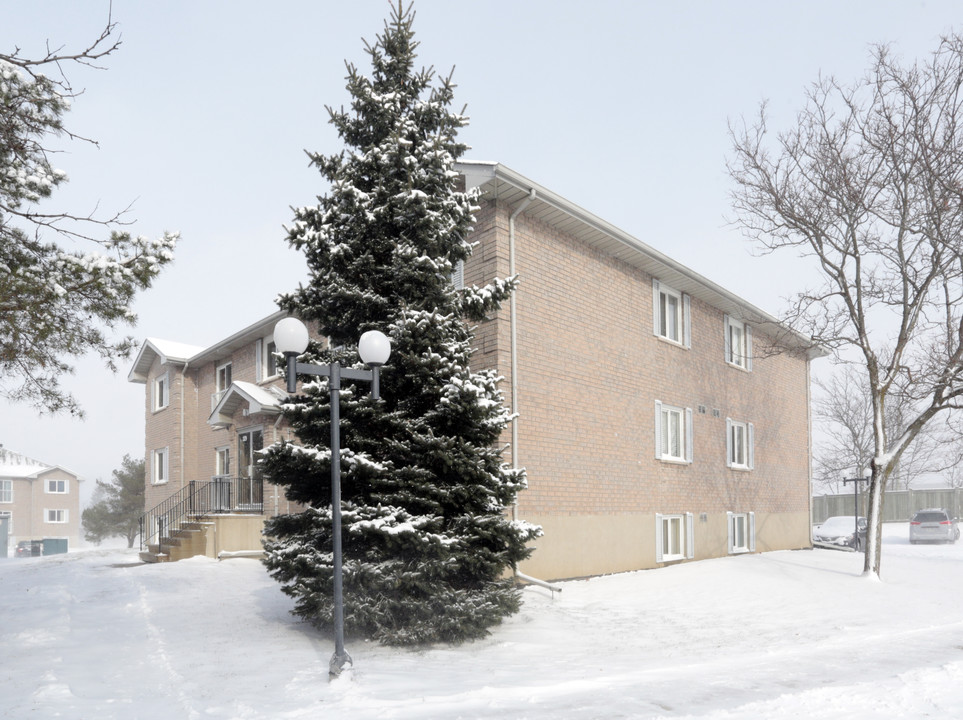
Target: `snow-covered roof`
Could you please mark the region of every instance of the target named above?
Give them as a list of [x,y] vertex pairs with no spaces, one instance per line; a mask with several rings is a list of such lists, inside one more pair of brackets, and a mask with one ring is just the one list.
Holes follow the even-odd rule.
[[216,426],[226,426],[233,423],[233,416],[242,404],[246,403],[251,414],[263,413],[272,414],[278,414],[281,410],[280,405],[287,396],[274,386],[264,387],[251,383],[242,381],[235,381],[231,385],[212,412],[207,423]]
[[223,357],[228,357],[234,350],[271,331],[276,322],[289,314],[284,311],[277,311],[222,340],[208,347],[191,345],[155,338],[146,338],[128,375],[128,382],[146,383],[150,368],[156,359],[160,358],[162,364],[170,363],[196,365]]
[[183,364],[189,362],[190,358],[203,351],[203,347],[155,338],[147,338],[141,347],[135,359],[134,364],[128,375],[128,381],[133,382],[145,383],[150,369],[155,359],[160,358],[162,364],[173,362]]
[[791,330],[776,318],[622,230],[555,193],[497,162],[463,161],[455,164],[455,169],[464,176],[467,189],[479,187],[484,196],[495,198],[515,208],[528,201],[524,208],[526,214],[576,238],[606,254],[617,258],[712,306],[762,329],[788,346],[806,350],[811,358],[827,354],[820,348],[813,348],[811,340]]
[[58,465],[50,465],[5,448],[0,445],[0,477],[7,478],[21,478],[34,479],[45,473],[55,470],[60,470],[77,478],[76,474]]

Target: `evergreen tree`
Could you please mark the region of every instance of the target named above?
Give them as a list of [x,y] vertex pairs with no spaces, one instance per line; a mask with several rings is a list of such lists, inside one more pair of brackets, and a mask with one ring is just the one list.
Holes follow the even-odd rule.
[[[519,608],[519,594],[507,572],[530,553],[525,544],[539,534],[539,528],[512,521],[505,513],[524,484],[524,472],[507,467],[496,444],[509,419],[493,372],[472,372],[469,367],[471,331],[466,321],[479,322],[514,290],[514,279],[494,281],[485,287],[456,290],[450,281],[454,266],[468,256],[474,195],[459,191],[453,164],[466,148],[455,139],[467,118],[450,110],[454,90],[449,76],[434,87],[432,70],[414,71],[413,13],[399,4],[374,46],[366,46],[374,68],[370,79],[348,64],[348,89],[353,98],[351,110],[328,111],[347,149],[333,156],[311,155],[311,160],[331,185],[316,207],[297,208],[287,241],[306,254],[310,281],[278,301],[281,307],[317,325],[335,351],[309,346],[306,361],[357,363],[356,341],[364,331],[377,328],[390,336],[393,354],[382,372],[380,401],[370,400],[368,387],[345,385],[341,405],[345,632],[396,645],[483,637],[491,626]],[[323,629],[333,627],[329,414],[327,380],[313,379],[284,411],[302,445],[278,444],[268,449],[262,462],[267,478],[286,487],[287,497],[311,506],[305,513],[274,518],[266,527],[267,568],[296,601],[295,613]]]
[[140,520],[144,506],[145,476],[145,459],[134,460],[128,454],[123,457],[121,469],[112,470],[113,480],[109,483],[98,479],[93,504],[82,512],[82,524],[86,540],[98,544],[106,538],[120,536],[125,537],[130,548],[140,532]]
[[[62,376],[73,372],[69,359],[96,352],[111,370],[137,347],[133,337],[112,338],[114,329],[137,320],[130,306],[139,291],[147,289],[165,264],[171,263],[178,233],[167,233],[156,241],[116,229],[128,223],[121,212],[111,217],[55,210],[47,200],[66,179],[66,173],[51,166],[51,157],[57,153],[52,138],[60,136],[93,143],[65,128],[64,115],[81,91],[74,91],[63,70],[72,65],[99,67],[95,64],[118,48],[121,40],[110,42],[115,25],[109,21],[100,36],[86,50],[71,54],[56,49],[39,58],[22,57],[18,50],[8,54],[0,52],[0,397],[16,402],[28,402],[43,412],[84,415],[76,399],[59,384]],[[47,239],[52,235],[66,242],[62,245]]]

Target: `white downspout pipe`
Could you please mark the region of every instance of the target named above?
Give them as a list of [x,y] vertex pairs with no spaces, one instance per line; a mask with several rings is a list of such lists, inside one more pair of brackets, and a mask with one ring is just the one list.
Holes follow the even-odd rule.
[[186,392],[186,374],[189,366],[189,362],[185,362],[182,369],[181,384],[180,423],[180,445],[181,487],[182,491],[186,484],[185,473],[186,469],[185,446],[185,414]]
[[[512,415],[511,438],[511,456],[513,469],[518,469],[519,465],[518,435],[518,365],[517,342],[517,306],[516,295],[514,291],[510,297],[510,360],[511,382],[511,411]],[[511,214],[509,218],[509,276],[514,277],[516,273],[515,228],[515,220],[536,197],[535,189],[531,188],[528,197],[519,204]],[[517,520],[517,499],[513,506],[513,520]]]
[[[517,307],[516,294],[514,291],[510,297],[510,356],[511,378],[511,410],[512,416],[511,439],[512,467],[517,470],[519,466],[518,418],[518,364],[517,341]],[[515,220],[536,197],[535,189],[531,188],[528,196],[514,209],[509,218],[509,276],[514,277],[516,273],[515,228]],[[562,588],[522,573],[515,568],[515,577],[525,582],[549,589],[552,593],[561,592]],[[516,498],[512,507],[512,521],[518,521],[518,503]]]

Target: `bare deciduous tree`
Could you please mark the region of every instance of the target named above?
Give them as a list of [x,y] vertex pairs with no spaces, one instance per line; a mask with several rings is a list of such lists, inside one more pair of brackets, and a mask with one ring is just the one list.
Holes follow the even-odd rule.
[[[814,443],[814,480],[834,493],[848,492],[840,482],[845,478],[865,476],[875,455],[872,395],[864,373],[858,366],[843,363],[830,377],[814,379],[813,417],[821,426]],[[960,461],[960,437],[954,428],[944,423],[929,423],[905,450],[887,479],[886,491],[907,490],[919,477],[938,473],[947,481]],[[902,394],[892,392],[885,407],[884,417],[886,437],[897,437],[903,434],[907,425],[916,415],[915,404]],[[959,418],[946,416],[947,423]]]
[[[864,572],[879,576],[884,486],[912,442],[934,418],[959,405],[963,387],[963,109],[960,92],[963,81],[963,37],[945,37],[929,59],[910,64],[900,63],[885,45],[873,48],[871,68],[863,78],[848,86],[831,77],[818,79],[809,89],[794,128],[772,135],[767,128],[765,103],[756,122],[730,127],[733,149],[727,165],[736,186],[732,196],[738,224],[766,251],[786,250],[815,259],[823,282],[797,295],[786,318],[789,325],[845,358],[859,358],[871,396],[873,448]],[[886,409],[894,395],[903,395],[911,411],[900,433],[887,434]]]

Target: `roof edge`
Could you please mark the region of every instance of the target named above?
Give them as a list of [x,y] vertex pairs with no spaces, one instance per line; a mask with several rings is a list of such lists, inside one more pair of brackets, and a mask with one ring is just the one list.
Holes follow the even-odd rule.
[[791,328],[776,317],[663,253],[571,201],[498,162],[488,161],[457,161],[454,168],[465,177],[466,188],[482,187],[488,182],[497,179],[527,193],[534,190],[536,198],[597,231],[606,235],[671,271],[706,289],[709,293],[741,309],[745,320],[762,327],[766,332],[784,341],[789,340],[794,349],[805,349],[809,360],[829,354],[825,349],[813,343],[812,339]]

